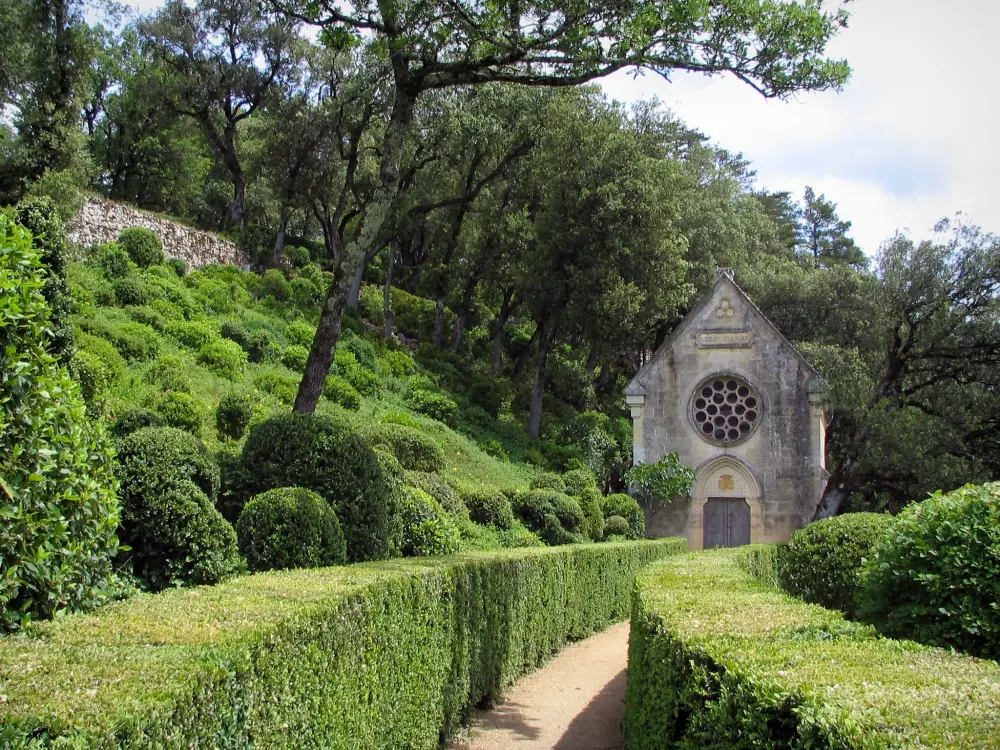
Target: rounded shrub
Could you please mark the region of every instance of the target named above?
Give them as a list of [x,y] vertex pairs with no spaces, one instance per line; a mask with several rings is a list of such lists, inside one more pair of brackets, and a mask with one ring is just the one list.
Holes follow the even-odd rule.
[[1000,657],[1000,482],[980,486],[968,485],[947,494],[937,493],[924,501],[907,507],[893,519],[889,535],[875,548],[863,571],[858,616],[891,637],[908,638],[927,644],[955,648],[977,656],[994,659]]
[[156,331],[149,326],[132,321],[113,323],[102,320],[94,320],[81,323],[86,331],[111,342],[121,356],[130,361],[147,361],[155,358],[159,351],[161,342],[160,338]]
[[166,425],[186,431],[197,437],[202,437],[203,408],[195,398],[187,393],[176,391],[168,391],[157,399],[154,406],[154,410],[162,419]]
[[601,504],[602,493],[594,486],[587,486],[575,497],[583,512],[585,520],[584,529],[586,536],[594,541],[601,541],[604,537],[604,516]]
[[198,356],[198,362],[216,374],[222,377],[233,380],[238,379],[242,374],[247,361],[246,353],[234,342],[220,338],[207,343],[200,348]]
[[538,489],[515,494],[512,500],[513,512],[528,528],[535,532],[545,541],[550,544],[567,544],[583,541],[583,537],[575,533],[583,523],[583,511],[575,500],[560,492],[546,489]]
[[222,439],[230,439],[237,440],[243,437],[246,433],[253,415],[254,398],[249,394],[232,391],[223,396],[215,412],[217,432]]
[[159,358],[153,363],[147,371],[145,377],[147,381],[158,386],[165,391],[177,391],[185,393],[190,393],[192,389],[192,382],[188,372],[188,361],[182,357],[171,355],[167,355]]
[[341,377],[334,375],[328,375],[324,384],[323,395],[326,399],[341,406],[346,409],[355,411],[360,409],[362,401],[361,396],[351,384]]
[[382,370],[395,377],[404,377],[411,374],[414,371],[416,364],[412,358],[404,352],[393,350],[388,350],[381,353],[378,357],[379,365]]
[[617,493],[605,496],[601,500],[601,506],[605,520],[614,515],[625,518],[629,526],[629,530],[626,536],[630,539],[641,539],[645,533],[645,519],[643,511],[637,501],[628,494]]
[[119,509],[110,442],[99,425],[88,420],[78,386],[50,352],[50,312],[42,292],[46,271],[27,231],[13,221],[9,212],[0,212],[0,457],[0,505],[4,505],[0,541],[0,629],[16,629],[31,619],[47,618],[64,609],[84,609],[105,602],[118,591],[111,561],[118,548],[116,533]]
[[287,326],[285,334],[289,342],[306,348],[310,348],[316,333],[316,328],[303,320],[299,320],[291,323]]
[[423,490],[433,497],[448,512],[456,516],[465,516],[468,512],[467,508],[453,487],[449,484],[437,473],[418,471],[405,471],[405,483]]
[[871,556],[874,547],[882,541],[888,532],[892,518],[886,514],[872,513],[851,513],[815,522],[791,535],[788,544],[778,547],[775,570],[779,585],[788,592],[805,600],[832,609],[840,610],[852,618],[856,611],[856,600],[860,587],[860,575],[866,558]]
[[293,279],[288,285],[288,295],[291,302],[296,306],[300,308],[305,308],[317,306],[323,301],[323,295],[322,290],[318,287],[309,279],[302,277],[298,277]]
[[427,390],[418,389],[409,391],[406,397],[407,402],[413,410],[446,424],[452,424],[458,413],[458,407],[457,403],[445,395]]
[[604,539],[610,539],[616,537],[628,537],[630,533],[630,529],[628,521],[624,517],[617,515],[613,515],[605,519],[604,530]]
[[125,277],[133,273],[133,266],[125,249],[117,243],[106,243],[98,247],[93,262],[105,278],[111,281]]
[[132,549],[122,553],[137,577],[152,591],[180,584],[211,584],[239,571],[242,565],[234,529],[220,514],[213,503],[219,488],[219,470],[200,441],[189,433],[170,427],[149,427],[138,430],[119,441],[116,472],[121,484],[122,510],[120,534],[123,543]]
[[266,329],[262,328],[249,329],[240,323],[232,321],[226,321],[220,327],[220,333],[222,337],[235,342],[245,351],[250,362],[259,363],[266,361],[275,349],[271,335]]
[[166,333],[182,344],[193,349],[199,349],[203,346],[218,338],[218,333],[213,325],[204,321],[171,321],[166,324]]
[[236,517],[244,501],[267,490],[287,486],[300,486],[317,492],[332,505],[344,530],[349,561],[387,558],[398,519],[397,494],[394,480],[378,460],[372,448],[346,425],[326,417],[291,413],[273,417],[253,428],[245,443],[239,467],[239,475],[232,492],[232,505],[226,511]]
[[147,427],[164,427],[163,419],[158,415],[141,408],[131,407],[120,414],[113,424],[110,430],[112,435],[119,439]]
[[564,473],[562,477],[565,493],[575,497],[581,496],[586,489],[596,489],[597,485],[596,480],[592,472],[587,469],[574,469]]
[[265,272],[262,277],[259,289],[262,297],[271,297],[276,300],[283,301],[287,299],[288,295],[288,286],[285,277],[279,269],[270,269]]
[[123,230],[118,236],[117,243],[125,250],[132,262],[141,268],[162,264],[165,259],[162,243],[156,232],[145,228],[137,227],[131,227]]
[[160,312],[151,306],[146,305],[128,307],[125,312],[131,319],[135,321],[151,327],[158,331],[164,331],[166,324],[166,320]]
[[514,517],[511,502],[502,492],[495,490],[484,489],[462,494],[462,498],[469,511],[471,519],[479,524],[495,526],[497,528],[506,530],[512,528],[514,524]]
[[404,469],[427,472],[438,472],[445,468],[445,456],[443,450],[432,438],[416,429],[397,424],[382,423],[373,426],[366,432],[366,438],[373,447],[380,446],[386,448],[400,463]]
[[76,349],[70,368],[74,377],[80,385],[82,394],[87,404],[92,405],[99,403],[107,390],[123,376],[125,369],[125,361],[110,341],[85,333],[81,333],[75,337]]
[[337,369],[344,379],[349,383],[362,395],[369,398],[375,397],[380,393],[382,385],[380,377],[375,373],[355,363],[346,367],[338,367]]
[[308,248],[293,246],[290,245],[283,248],[282,256],[295,268],[300,268],[306,265],[312,260]]
[[182,259],[176,258],[170,258],[166,260],[165,265],[173,271],[178,277],[182,277],[186,274],[187,270],[186,264]]
[[436,500],[427,493],[418,488],[405,486],[400,494],[400,510],[402,521],[402,542],[401,549],[403,556],[428,556],[452,554],[458,551],[460,544],[460,535],[456,525]]
[[132,275],[115,280],[112,285],[117,303],[122,306],[130,306],[146,305],[150,300],[150,296],[148,290],[143,282],[138,276]]
[[284,404],[289,406],[293,404],[296,398],[299,384],[299,380],[295,377],[268,370],[255,375],[252,381],[255,388],[276,398]]
[[549,489],[558,492],[565,493],[567,488],[563,478],[557,474],[545,472],[538,474],[532,478],[530,485],[531,489]]
[[305,368],[309,354],[309,350],[302,346],[294,344],[285,348],[282,354],[282,363],[291,370],[298,372],[302,372]]
[[326,500],[313,491],[296,487],[288,487],[271,490],[251,498],[243,509],[236,527],[240,549],[246,558],[249,568],[254,571],[278,570],[292,568],[310,568],[344,564],[346,560],[346,548],[343,534],[335,512]]

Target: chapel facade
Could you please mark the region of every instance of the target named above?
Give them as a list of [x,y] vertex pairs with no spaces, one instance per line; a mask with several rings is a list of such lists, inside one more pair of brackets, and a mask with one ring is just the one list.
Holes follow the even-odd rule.
[[625,391],[633,422],[633,463],[655,463],[670,452],[678,452],[681,462],[696,468],[697,476],[689,496],[664,505],[645,505],[647,537],[686,536],[690,549],[784,541],[810,517],[824,490],[826,480],[824,386],[817,372],[738,287],[729,269],[720,269],[715,286],[702,298],[636,376]]

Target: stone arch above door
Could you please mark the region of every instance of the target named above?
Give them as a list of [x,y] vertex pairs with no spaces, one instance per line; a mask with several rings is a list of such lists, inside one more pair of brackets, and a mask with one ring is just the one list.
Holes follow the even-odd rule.
[[750,508],[750,543],[757,543],[763,540],[763,489],[753,470],[742,461],[730,454],[712,458],[698,467],[692,498],[689,533],[689,549],[702,549],[704,545],[704,507],[709,498],[744,498]]

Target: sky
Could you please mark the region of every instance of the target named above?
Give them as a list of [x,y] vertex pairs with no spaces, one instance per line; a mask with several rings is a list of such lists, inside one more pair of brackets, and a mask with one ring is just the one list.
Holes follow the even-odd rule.
[[[873,256],[881,243],[901,229],[917,239],[927,237],[937,220],[961,212],[966,220],[1000,235],[997,181],[1000,177],[1000,45],[994,38],[1000,26],[1000,0],[854,0],[847,4],[851,22],[828,46],[829,57],[848,59],[854,74],[842,91],[800,94],[787,101],[767,100],[733,77],[679,73],[671,83],[649,74],[637,79],[623,71],[600,82],[610,96],[626,102],[656,97],[675,111],[685,122],[728,150],[743,153],[757,172],[759,186],[770,191],[788,190],[800,199],[806,184],[837,204],[840,218],[852,222],[852,235],[866,253]],[[128,4],[145,12],[161,4],[158,0],[128,0]]]
[[938,219],[961,212],[966,220],[1000,235],[999,189],[1000,168],[1000,45],[995,38],[1000,25],[1000,0],[856,0],[846,6],[851,14],[849,25],[827,47],[830,57],[848,59],[854,74],[842,91],[801,94],[788,101],[768,100],[734,78],[678,74],[671,83],[651,74],[637,80],[621,72],[601,82],[609,96],[625,101],[657,97],[687,123],[730,151],[742,152],[757,171],[759,186],[772,191],[789,190],[800,199],[806,184],[837,204],[840,217],[852,222],[852,235],[869,256],[899,229],[918,239],[927,237]]

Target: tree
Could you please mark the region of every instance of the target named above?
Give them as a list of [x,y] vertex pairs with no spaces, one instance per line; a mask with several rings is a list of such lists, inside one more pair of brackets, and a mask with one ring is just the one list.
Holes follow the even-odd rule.
[[778,234],[778,246],[789,256],[793,255],[799,242],[800,228],[799,224],[800,210],[798,204],[792,199],[790,191],[770,192],[760,190],[755,196],[765,212],[775,223]]
[[817,263],[827,266],[838,264],[845,264],[861,268],[866,265],[867,260],[861,250],[847,234],[851,227],[851,222],[840,220],[836,212],[836,206],[823,195],[816,196],[813,189],[807,185],[804,192],[804,202],[800,211],[799,232],[799,245],[801,252],[812,257]]
[[149,52],[160,64],[160,90],[174,112],[192,118],[225,166],[232,184],[233,196],[228,215],[230,225],[241,230],[244,224],[247,179],[238,144],[238,126],[268,102],[269,98],[294,75],[298,59],[295,53],[295,24],[282,17],[272,15],[261,0],[201,0],[191,8],[182,0],[169,0],[159,13],[140,27]]
[[671,71],[730,72],[766,96],[784,96],[801,89],[819,90],[842,85],[849,73],[846,62],[823,59],[825,44],[847,20],[845,11],[825,12],[812,3],[791,3],[762,0],[671,6],[668,14],[649,4],[618,5],[572,4],[543,5],[506,3],[432,2],[404,9],[393,3],[374,5],[357,2],[340,3],[288,0],[280,3],[287,13],[323,27],[326,40],[335,45],[373,44],[387,56],[392,69],[391,110],[381,142],[378,190],[359,220],[359,231],[343,255],[347,268],[338,272],[328,294],[295,403],[296,411],[313,412],[332,361],[349,282],[383,240],[382,226],[389,217],[400,183],[400,161],[417,99],[425,91],[492,82],[503,82],[542,86],[572,86],[627,67],[646,68],[668,77]]

